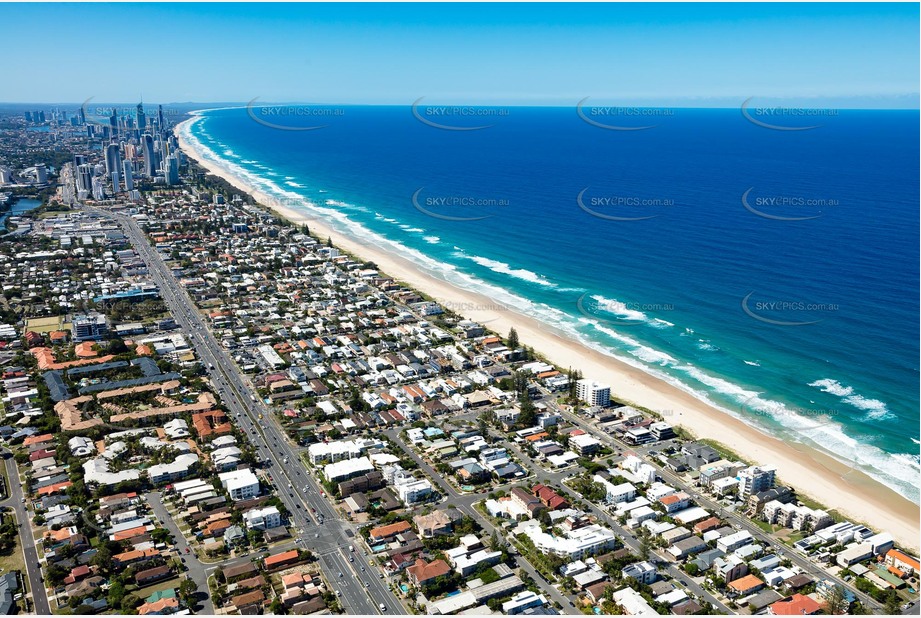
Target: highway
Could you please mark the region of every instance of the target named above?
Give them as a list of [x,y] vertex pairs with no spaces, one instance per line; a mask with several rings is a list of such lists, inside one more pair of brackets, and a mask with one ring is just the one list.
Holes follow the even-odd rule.
[[[351,525],[339,519],[332,506],[321,494],[321,488],[298,460],[298,449],[289,442],[272,411],[260,401],[235,364],[209,331],[203,318],[133,219],[87,206],[88,211],[113,218],[120,223],[134,246],[146,263],[176,321],[188,332],[222,398],[256,447],[261,458],[269,462],[278,493],[288,509],[302,547],[308,548],[318,554],[330,581],[341,586],[341,604],[350,613],[379,613],[379,604],[402,614],[403,609],[385,581],[380,580],[376,570],[362,581],[341,551],[350,544],[355,531]],[[719,512],[738,528],[744,529],[808,573],[832,580],[853,592],[866,608],[877,613],[882,607],[867,595],[819,568],[815,564],[779,543],[744,517],[724,510],[722,506],[697,491],[653,461],[663,479],[678,488],[689,492],[701,506]],[[541,387],[545,403],[568,420],[621,451],[624,447],[607,434],[599,431],[574,414],[559,407],[550,393]],[[419,459],[411,449],[406,450],[423,465],[423,469],[446,490],[454,501],[468,501],[441,479],[440,475]],[[673,575],[689,583],[690,589],[722,609],[722,604],[676,570]],[[493,527],[467,504],[465,509],[488,529]],[[315,523],[309,512],[311,507],[324,516],[322,524]],[[534,568],[519,556],[519,562],[528,572]],[[566,599],[560,603],[568,610],[570,604]],[[554,601],[559,593],[553,588]],[[365,559],[356,553],[356,561]]]
[[19,537],[23,552],[25,565],[31,591],[33,607],[31,612],[43,615],[50,615],[51,611],[35,544],[32,531],[31,519],[23,501],[23,493],[17,464],[11,453],[3,452],[8,482],[8,490],[9,497],[1,504],[12,509],[20,526],[20,532]]
[[[88,212],[112,218],[118,222],[145,263],[174,319],[189,336],[222,400],[255,447],[261,460],[267,463],[279,496],[289,512],[297,543],[318,556],[332,587],[340,593],[339,601],[347,612],[352,614],[407,613],[389,587],[389,580],[380,578],[381,571],[362,553],[354,553],[355,564],[343,556],[356,532],[350,524],[340,519],[318,485],[298,459],[298,449],[288,440],[273,411],[261,402],[236,365],[213,336],[194,303],[166,266],[161,256],[151,246],[144,233],[132,218],[96,208],[83,206]],[[311,516],[311,508],[324,517],[321,524]],[[365,567],[366,577],[359,577],[361,565]]]

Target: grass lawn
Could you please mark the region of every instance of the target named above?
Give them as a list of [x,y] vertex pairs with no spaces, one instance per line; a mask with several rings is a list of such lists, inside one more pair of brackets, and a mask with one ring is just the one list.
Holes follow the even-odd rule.
[[[10,490],[9,479],[7,475],[6,466],[4,461],[0,460],[0,476],[3,480],[3,489],[2,494],[5,499],[10,496]],[[3,407],[0,403],[0,413],[2,413]],[[15,482],[18,483],[18,479],[15,479]]]
[[[24,554],[19,540],[17,536],[16,544],[8,554],[0,554],[0,573],[5,574],[12,571],[19,571],[22,575],[22,579],[25,590],[22,591],[25,597],[30,591],[30,583],[26,571]],[[25,600],[19,600],[17,604],[21,611]],[[34,612],[34,606],[30,602],[30,607]]]
[[9,554],[0,554],[0,572],[5,573],[18,570],[25,574],[25,562],[23,552],[18,539],[15,546]]
[[174,588],[178,588],[180,581],[178,575],[172,578],[144,588],[131,592],[136,596],[144,600],[155,592],[157,592]]
[[757,519],[750,520],[765,532],[770,534],[774,532],[774,526],[767,522]]

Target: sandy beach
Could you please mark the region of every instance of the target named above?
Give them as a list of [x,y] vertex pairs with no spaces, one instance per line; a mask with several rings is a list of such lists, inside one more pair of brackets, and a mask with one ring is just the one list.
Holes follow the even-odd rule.
[[659,412],[667,422],[684,428],[697,437],[718,441],[748,460],[776,467],[780,482],[795,487],[797,491],[849,517],[891,534],[902,547],[915,551],[920,547],[919,506],[861,472],[839,462],[827,454],[800,444],[790,444],[774,438],[715,408],[674,386],[631,366],[561,336],[540,322],[507,309],[488,297],[464,290],[430,275],[408,260],[373,246],[365,245],[334,230],[320,220],[309,218],[280,204],[275,198],[255,189],[220,167],[204,159],[193,144],[184,139],[177,126],[181,149],[207,170],[254,197],[259,203],[295,223],[308,225],[312,234],[322,239],[331,237],[336,246],[364,260],[374,262],[380,271],[426,294],[458,313],[504,336],[514,326],[523,344],[530,346],[559,366],[579,368],[585,376],[612,385],[612,396]]

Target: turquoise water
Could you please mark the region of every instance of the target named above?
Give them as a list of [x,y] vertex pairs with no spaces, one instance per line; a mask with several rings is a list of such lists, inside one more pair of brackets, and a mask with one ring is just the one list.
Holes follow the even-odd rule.
[[[602,131],[580,120],[571,108],[514,108],[487,130],[464,132],[437,130],[416,120],[408,107],[346,107],[340,117],[323,118],[323,130],[289,131],[267,127],[241,109],[211,110],[183,130],[204,147],[206,157],[309,216],[319,217],[341,233],[404,256],[432,275],[487,296],[494,303],[534,317],[552,329],[661,378],[774,435],[818,447],[919,502],[918,255],[918,153],[913,137],[918,129],[918,113],[843,111],[816,130],[793,133],[767,130],[745,121],[737,110],[678,110],[652,130],[635,132]],[[315,117],[272,119],[296,124]]]

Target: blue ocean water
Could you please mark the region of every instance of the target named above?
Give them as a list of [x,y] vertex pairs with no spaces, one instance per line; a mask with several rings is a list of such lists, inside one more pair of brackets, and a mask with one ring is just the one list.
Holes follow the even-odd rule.
[[[581,119],[574,108],[513,108],[416,117],[408,107],[344,107],[333,110],[220,109],[204,112],[183,130],[216,162],[278,198],[349,235],[402,254],[436,276],[489,296],[496,304],[522,311],[590,346],[661,377],[774,435],[820,447],[919,503],[918,248],[918,112],[842,110],[822,118],[771,118],[775,126],[821,126],[803,131],[772,130],[746,120],[738,110],[645,110],[621,117],[585,116],[607,126],[655,126],[637,131],[611,130]],[[452,127],[488,127],[457,131],[433,126]]]

